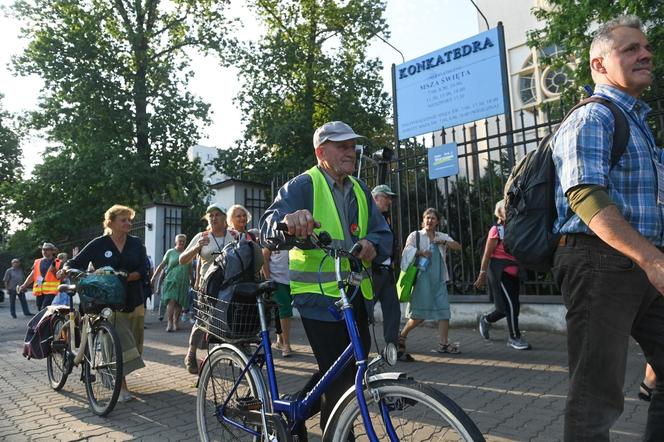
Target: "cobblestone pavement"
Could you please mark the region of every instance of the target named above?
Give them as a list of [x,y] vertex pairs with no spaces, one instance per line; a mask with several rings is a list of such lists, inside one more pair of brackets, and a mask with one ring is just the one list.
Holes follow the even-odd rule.
[[[45,360],[25,360],[21,355],[26,318],[11,320],[6,302],[0,306],[0,440],[14,441],[41,440],[150,440],[196,440],[195,405],[195,376],[187,373],[182,366],[189,329],[166,334],[163,324],[151,313],[147,318],[144,356],[146,367],[128,376],[129,387],[137,397],[133,402],[118,404],[108,418],[95,417],[88,409],[84,386],[79,380],[80,369],[76,368],[61,392],[54,392],[48,387]],[[484,341],[472,329],[453,329],[450,333],[452,340],[459,341],[462,354],[453,356],[440,355],[431,351],[436,343],[436,329],[421,326],[409,336],[408,345],[417,362],[399,363],[396,369],[437,387],[465,409],[489,441],[556,441],[562,438],[563,411],[567,386],[565,336],[553,333],[533,332],[524,335],[534,348],[529,351],[517,351],[506,347],[504,330],[493,330],[491,343]],[[612,432],[612,440],[626,441],[639,440],[645,424],[647,407],[636,395],[643,373],[644,359],[637,344],[631,340],[625,387],[625,410]],[[294,341],[296,354],[287,359],[277,357],[280,393],[296,391],[315,370],[315,362],[308,348],[300,323],[295,320]],[[309,424],[311,440],[319,440],[318,417]],[[383,335],[377,325],[377,336]]]

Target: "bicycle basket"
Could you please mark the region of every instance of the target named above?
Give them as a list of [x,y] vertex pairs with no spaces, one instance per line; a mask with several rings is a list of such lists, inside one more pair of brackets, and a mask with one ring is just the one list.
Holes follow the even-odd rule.
[[114,310],[119,310],[125,307],[126,297],[126,291],[122,282],[118,276],[111,274],[90,274],[79,280],[77,284],[77,289],[81,303],[81,308],[84,313],[99,313],[103,308],[108,307]]
[[196,309],[196,317],[199,327],[203,329],[214,338],[227,342],[254,340],[260,331],[260,321],[255,294],[257,283],[239,283],[230,286],[220,291],[216,297],[199,293],[199,299]]

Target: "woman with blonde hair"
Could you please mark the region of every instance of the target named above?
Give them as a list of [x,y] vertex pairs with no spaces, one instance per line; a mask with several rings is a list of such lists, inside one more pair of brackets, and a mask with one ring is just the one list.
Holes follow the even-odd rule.
[[180,265],[179,260],[180,255],[185,250],[186,238],[186,234],[179,234],[175,236],[175,245],[165,253],[162,261],[158,266],[155,271],[151,282],[154,286],[160,278],[162,270],[167,270],[162,285],[162,302],[167,305],[167,324],[166,331],[169,332],[177,331],[180,327],[179,321],[182,310],[189,308],[189,286],[191,270],[191,263]]
[[237,236],[241,239],[249,239],[256,242],[256,236],[251,232],[247,230],[247,227],[252,218],[251,213],[243,206],[239,204],[233,204],[228,210],[228,226],[240,235]]
[[[113,324],[119,336],[123,354],[123,376],[145,366],[142,358],[144,334],[144,322],[145,310],[143,304],[143,295],[142,282],[147,272],[146,265],[146,250],[140,238],[133,236],[129,234],[135,213],[133,209],[122,205],[114,205],[105,212],[103,225],[105,234],[89,242],[75,257],[66,262],[64,268],[88,269],[90,264],[96,269],[107,266],[127,274],[126,283],[126,297],[125,308],[121,311],[114,312],[109,319]],[[126,378],[123,378],[122,389],[118,400],[125,403],[133,398],[127,387]]]
[[[200,290],[202,281],[216,254],[221,252],[224,246],[235,239],[235,235],[227,227],[226,209],[217,204],[211,204],[206,211],[205,218],[209,222],[206,230],[195,235],[179,258],[179,264],[184,265],[190,263],[197,256],[199,257],[196,272],[195,290]],[[189,342],[189,348],[184,360],[185,367],[192,374],[198,374],[197,348],[203,349],[207,347],[204,331],[195,324],[191,332]]]

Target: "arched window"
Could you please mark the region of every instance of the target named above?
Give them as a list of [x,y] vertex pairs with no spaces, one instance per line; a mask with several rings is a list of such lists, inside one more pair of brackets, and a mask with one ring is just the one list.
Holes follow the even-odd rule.
[[562,47],[555,45],[551,45],[536,52],[532,50],[530,55],[524,61],[521,69],[518,73],[518,95],[522,105],[525,107],[530,107],[543,101],[558,98],[563,91],[571,82],[571,71],[572,67],[570,64],[556,68],[541,66],[535,62],[536,54],[538,60],[542,57],[554,57],[562,52]]

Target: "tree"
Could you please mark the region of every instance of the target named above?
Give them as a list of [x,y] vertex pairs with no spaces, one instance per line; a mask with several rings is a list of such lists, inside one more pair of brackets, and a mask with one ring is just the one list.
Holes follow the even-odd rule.
[[14,16],[23,21],[22,36],[29,40],[28,48],[14,60],[15,69],[21,75],[38,74],[45,82],[38,109],[30,115],[29,127],[47,132],[51,145],[45,153],[43,163],[34,169],[33,177],[18,187],[16,209],[22,216],[32,221],[30,228],[52,238],[73,235],[80,228],[98,222],[104,209],[114,203],[124,203],[137,208],[148,202],[165,198],[175,202],[188,203],[202,199],[205,189],[201,173],[186,157],[187,150],[199,140],[201,127],[208,123],[208,104],[186,91],[191,74],[185,49],[194,48],[222,54],[231,41],[226,38],[230,22],[223,17],[228,1],[206,0],[56,0],[17,0],[13,6]]
[[252,0],[249,4],[266,28],[266,33],[259,42],[238,46],[235,52],[235,60],[245,84],[237,98],[246,126],[244,137],[236,147],[223,152],[215,165],[227,174],[238,178],[245,169],[252,169],[254,175],[265,179],[275,171],[300,171],[305,167],[314,163],[312,136],[314,128],[329,120],[344,120],[357,131],[379,146],[390,141],[390,128],[387,120],[390,108],[389,98],[383,91],[380,60],[366,58],[366,49],[371,37],[388,30],[383,16],[385,1],[365,0],[334,1],[330,0]]
[[2,109],[2,101],[3,95],[0,93],[0,244],[5,243],[5,236],[10,226],[9,218],[13,192],[13,187],[20,179],[22,171],[20,141],[18,133],[13,126],[10,114]]
[[[556,65],[561,65],[573,59],[577,67],[571,73],[575,88],[570,88],[574,93],[586,84],[592,84],[589,67],[589,49],[593,31],[598,23],[604,23],[622,14],[633,14],[641,18],[647,29],[647,35],[652,46],[654,59],[661,61],[664,57],[664,3],[660,0],[596,0],[591,2],[576,0],[549,0],[546,8],[534,8],[534,15],[546,24],[542,29],[533,31],[529,34],[529,46],[543,48],[556,43],[564,50],[553,59],[545,59],[544,62]],[[655,62],[653,73],[654,83],[650,94],[657,94],[664,90],[664,64]]]

